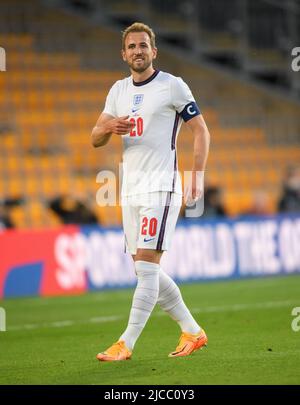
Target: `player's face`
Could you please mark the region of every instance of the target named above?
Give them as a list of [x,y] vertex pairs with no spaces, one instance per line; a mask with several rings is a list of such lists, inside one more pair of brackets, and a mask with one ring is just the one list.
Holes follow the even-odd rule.
[[157,49],[151,47],[149,35],[145,32],[133,32],[128,34],[125,40],[125,48],[122,52],[123,59],[129,66],[132,70],[138,73],[141,73],[148,69],[152,65],[152,61],[156,58],[157,53]]

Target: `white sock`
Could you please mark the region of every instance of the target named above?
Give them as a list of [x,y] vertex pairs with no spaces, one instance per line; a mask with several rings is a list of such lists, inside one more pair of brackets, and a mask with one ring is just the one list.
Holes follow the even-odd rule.
[[128,325],[125,331],[119,339],[125,341],[125,344],[129,350],[132,350],[136,341],[144,328],[157,301],[159,286],[159,265],[154,263],[143,261],[136,261],[135,264],[136,273],[138,278],[137,286],[133,297],[132,306],[130,313]]
[[157,302],[165,312],[167,312],[179,325],[182,331],[193,334],[197,334],[202,329],[199,325],[195,320],[183,301],[181,293],[178,287],[174,281],[160,268],[159,273],[159,294]]

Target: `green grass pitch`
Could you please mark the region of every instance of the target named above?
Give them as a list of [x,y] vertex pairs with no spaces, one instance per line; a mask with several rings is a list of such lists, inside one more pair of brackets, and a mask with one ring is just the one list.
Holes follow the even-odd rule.
[[208,347],[194,353],[190,357],[170,359],[166,355],[176,347],[180,332],[176,323],[156,308],[136,345],[132,359],[128,361],[111,363],[99,363],[95,357],[98,352],[105,349],[119,337],[127,322],[133,290],[105,291],[70,297],[10,299],[0,302],[0,306],[6,310],[7,332],[0,332],[0,384],[97,384],[102,385],[143,384],[147,385],[172,384],[300,384],[300,333],[292,330],[292,309],[300,306],[300,274],[291,276],[180,285],[186,302],[199,322],[206,330],[209,340]]

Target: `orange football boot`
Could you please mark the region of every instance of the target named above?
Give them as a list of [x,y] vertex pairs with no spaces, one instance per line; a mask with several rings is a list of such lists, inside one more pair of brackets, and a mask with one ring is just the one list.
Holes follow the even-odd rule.
[[170,353],[168,357],[178,357],[187,356],[191,354],[195,351],[202,348],[202,347],[207,345],[208,339],[204,330],[202,328],[198,335],[197,333],[196,335],[187,333],[188,332],[182,332],[181,336],[180,337],[178,345],[175,350],[175,351]]
[[124,341],[119,341],[115,343],[105,351],[101,353],[98,353],[96,357],[99,361],[117,361],[126,360],[130,359],[132,354],[126,346]]

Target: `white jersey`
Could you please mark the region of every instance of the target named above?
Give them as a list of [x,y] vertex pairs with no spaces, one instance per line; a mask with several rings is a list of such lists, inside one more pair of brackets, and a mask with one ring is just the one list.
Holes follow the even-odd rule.
[[126,196],[159,191],[169,191],[182,194],[181,180],[177,170],[176,141],[183,119],[187,121],[200,113],[189,88],[183,80],[170,74],[156,70],[148,79],[142,82],[134,82],[132,76],[116,82],[111,88],[107,97],[104,112],[114,117],[129,116],[129,120],[135,123],[135,127],[130,132],[122,137],[124,150],[123,155],[123,169],[122,196]]

